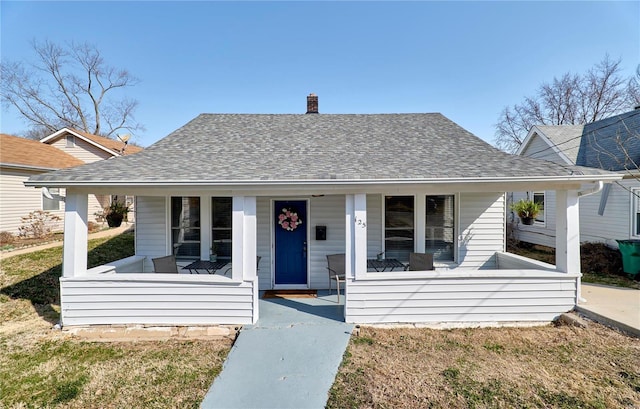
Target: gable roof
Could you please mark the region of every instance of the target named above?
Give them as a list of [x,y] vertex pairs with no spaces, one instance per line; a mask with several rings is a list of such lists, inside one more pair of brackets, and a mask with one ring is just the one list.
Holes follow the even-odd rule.
[[505,153],[493,147],[440,114],[310,114],[257,115],[251,114],[202,114],[181,128],[137,154],[88,164],[72,170],[66,170],[32,177],[28,183],[34,185],[45,182],[66,185],[146,185],[202,185],[292,183],[292,182],[346,184],[376,182],[419,182],[442,181],[467,182],[471,179],[504,180],[540,178],[559,178],[565,180],[581,175],[601,175],[606,173],[592,169],[572,167]]
[[51,170],[65,168],[82,165],[84,162],[52,146],[40,143],[40,142],[5,134],[0,134],[0,165],[8,167],[25,168],[43,170]]
[[[584,125],[561,125],[557,126],[541,125],[537,125],[532,128],[527,137],[518,151],[518,154],[524,153],[534,137],[537,136],[543,140],[548,145],[550,149],[560,156],[568,164],[576,164],[580,144],[581,136],[583,131]],[[526,156],[532,156],[537,153],[544,153],[542,152],[528,152]]]
[[612,171],[631,170],[637,170],[640,165],[640,108],[635,110],[608,118],[585,125],[576,162],[578,165],[603,169]]
[[123,146],[123,142],[92,134],[66,127],[40,140],[40,142],[46,143],[50,143],[68,134],[73,135],[102,150],[114,156],[130,155],[142,151],[143,148],[136,146],[127,144],[123,155],[121,151]]

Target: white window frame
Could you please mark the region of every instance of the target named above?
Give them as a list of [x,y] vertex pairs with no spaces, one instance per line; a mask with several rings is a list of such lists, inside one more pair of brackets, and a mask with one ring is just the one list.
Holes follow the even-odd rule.
[[67,148],[71,148],[75,147],[75,136],[73,135],[67,135],[66,138],[66,146]]
[[546,213],[547,206],[546,199],[546,191],[530,191],[529,194],[532,201],[535,201],[535,195],[540,195],[540,193],[543,197],[543,207],[542,218],[541,220],[539,219],[540,213],[534,220],[534,226],[537,226],[546,227],[546,218],[547,220]]
[[640,188],[631,188],[631,198],[630,225],[630,231],[632,237],[640,237],[640,230],[638,224],[638,217],[640,214]]

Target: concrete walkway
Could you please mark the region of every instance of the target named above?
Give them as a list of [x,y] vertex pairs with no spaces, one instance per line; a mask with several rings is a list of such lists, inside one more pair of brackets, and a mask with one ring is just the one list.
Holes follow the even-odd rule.
[[[14,250],[0,252],[0,259],[11,257],[16,255],[25,254],[49,248],[59,247],[63,245],[63,241],[53,241],[45,244],[16,249]],[[128,231],[133,231],[135,227],[135,224],[131,224],[123,223],[120,227],[107,229],[87,235],[89,240],[99,238],[115,236]]]
[[335,292],[329,297],[324,291],[316,298],[278,299],[260,299],[259,304],[260,318],[256,326],[246,326],[241,332],[224,364],[222,373],[216,379],[201,404],[201,408],[324,408],[328,398],[328,391],[333,383],[354,326],[343,323],[343,305],[337,305]]
[[592,284],[582,284],[581,290],[582,298],[587,301],[580,302],[576,309],[580,313],[596,321],[621,330],[637,337],[640,337],[640,290],[633,289]]

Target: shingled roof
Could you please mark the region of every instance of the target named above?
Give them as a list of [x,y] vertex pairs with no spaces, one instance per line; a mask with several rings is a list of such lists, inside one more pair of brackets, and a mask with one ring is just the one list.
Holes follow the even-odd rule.
[[576,164],[582,133],[583,133],[584,125],[536,125],[537,128],[549,139],[550,143],[557,147],[562,152],[565,154],[572,164]]
[[72,128],[63,128],[58,131],[42,139],[41,142],[45,142],[50,143],[68,134],[71,134],[86,140],[101,149],[115,156],[125,155],[129,155],[140,152],[144,148],[133,145],[126,145],[124,152],[122,152],[123,142],[116,140],[92,134]]
[[0,134],[0,164],[6,166],[47,170],[65,168],[75,166],[82,165],[84,162],[52,146],[40,143],[40,142],[5,134]]
[[585,125],[582,136],[576,162],[579,165],[614,171],[631,170],[637,170],[640,165],[640,108],[631,111]]
[[31,178],[29,182],[50,182],[70,185],[165,184],[266,183],[270,181],[387,181],[404,180],[435,181],[472,178],[504,179],[533,177],[566,178],[572,175],[596,175],[606,173],[593,169],[573,167],[503,153],[438,113],[428,114],[292,114],[270,115],[240,114],[202,114],[161,140],[135,155],[115,158]]

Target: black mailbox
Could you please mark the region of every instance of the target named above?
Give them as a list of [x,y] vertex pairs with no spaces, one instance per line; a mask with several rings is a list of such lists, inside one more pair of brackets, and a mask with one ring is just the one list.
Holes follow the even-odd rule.
[[315,227],[316,231],[316,240],[326,240],[326,226],[317,226]]

